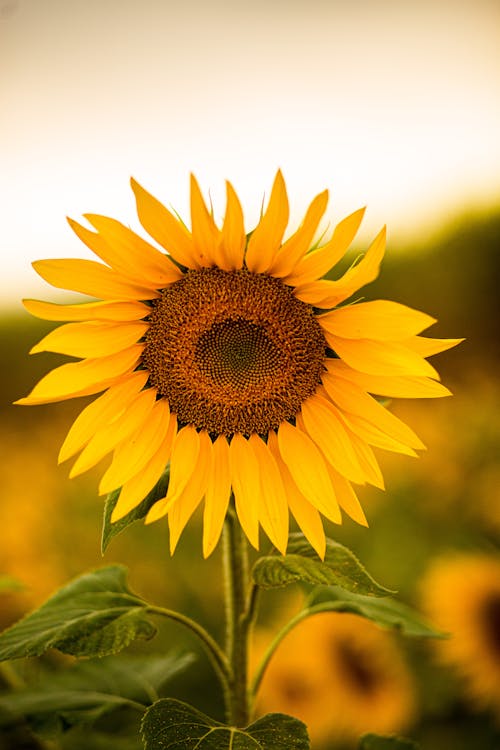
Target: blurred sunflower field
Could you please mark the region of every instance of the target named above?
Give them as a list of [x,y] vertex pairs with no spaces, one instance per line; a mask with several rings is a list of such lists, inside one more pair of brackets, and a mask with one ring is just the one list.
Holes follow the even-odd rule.
[[[465,343],[436,359],[443,380],[454,394],[453,398],[413,402],[398,399],[393,411],[414,428],[428,448],[419,459],[379,453],[386,484],[386,493],[366,486],[359,492],[369,523],[368,530],[345,519],[343,526],[327,525],[327,535],[352,549],[372,575],[451,637],[443,639],[405,639],[354,615],[322,614],[306,620],[289,633],[273,657],[259,690],[258,711],[284,711],[308,723],[314,750],[348,750],[356,747],[362,733],[401,734],[417,742],[423,750],[462,749],[494,750],[500,746],[500,467],[498,291],[500,214],[461,217],[426,244],[399,249],[390,239],[382,275],[366,291],[365,299],[392,299],[430,313],[439,320],[431,334],[466,337]],[[102,465],[70,483],[65,465],[56,466],[57,452],[84,399],[24,410],[11,404],[50,368],[64,361],[56,355],[42,354],[29,358],[26,353],[52,327],[16,310],[2,313],[4,365],[1,372],[1,461],[0,625],[6,627],[84,569],[115,563],[128,565],[132,591],[191,614],[219,637],[223,628],[220,547],[205,561],[201,553],[201,514],[188,526],[172,559],[169,554],[166,523],[162,522],[145,527],[138,523],[113,540],[101,559],[98,535],[104,509],[95,489]],[[165,692],[181,699],[187,695],[202,710],[217,718],[222,716],[221,698],[208,688],[211,673],[203,653],[195,651],[196,669],[173,671]],[[268,597],[254,638],[253,655],[263,651],[273,629],[296,608],[304,593],[298,586]],[[39,662],[27,659],[21,671],[28,684],[40,685],[55,668],[71,666],[73,660],[51,652]],[[154,649],[167,655],[173,638],[187,656],[195,650],[191,640],[175,623],[162,626]],[[26,728],[19,726],[0,732],[0,748],[40,748]],[[57,747],[89,747],[84,732],[68,732]],[[117,724],[117,748],[139,748],[133,739],[122,737]],[[139,642],[131,651],[140,658],[147,650]],[[13,675],[0,673],[4,688]],[[93,747],[100,748],[97,730]]]

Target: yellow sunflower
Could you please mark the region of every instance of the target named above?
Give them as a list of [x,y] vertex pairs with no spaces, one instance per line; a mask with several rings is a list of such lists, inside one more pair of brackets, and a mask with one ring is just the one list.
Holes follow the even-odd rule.
[[[339,613],[321,613],[308,618],[295,627],[284,639],[270,661],[257,696],[258,715],[276,711],[296,716],[306,723],[313,745],[329,747],[333,740],[356,741],[364,732],[389,733],[400,732],[410,725],[416,714],[416,699],[413,681],[396,641],[391,633],[382,630],[373,623],[353,614]],[[257,636],[253,657],[255,664],[259,655],[263,652],[267,634],[260,632]]]
[[490,708],[500,719],[500,558],[489,554],[458,554],[454,557],[438,559],[428,571],[421,584],[424,605],[433,621],[444,630],[450,633],[451,638],[435,643],[436,653],[443,663],[454,668],[463,676],[471,700],[480,708]]
[[449,393],[425,358],[453,346],[458,340],[438,340],[417,336],[435,319],[398,303],[382,300],[343,305],[348,298],[377,277],[386,244],[384,227],[361,259],[335,281],[320,278],[344,256],[360,225],[365,209],[357,210],[337,225],[328,243],[310,248],[327,205],[327,190],[313,199],[299,228],[284,241],[290,212],[285,183],[278,171],[267,206],[255,230],[246,235],[241,204],[231,184],[227,182],[227,205],[221,228],[207,208],[195,178],[191,178],[191,230],[132,179],[140,222],[162,251],[114,219],[94,214],[85,215],[93,230],[69,220],[75,233],[104,263],[73,258],[35,261],[34,269],[51,284],[103,300],[71,306],[25,299],[27,311],[46,320],[70,321],[48,334],[31,351],[53,351],[81,359],[51,370],[19,404],[38,404],[104,392],[77,417],[60,451],[60,462],[79,454],[69,476],[84,472],[112,452],[112,460],[99,485],[101,495],[122,488],[111,520],[119,520],[140,503],[170,463],[168,494],[150,508],[146,523],[168,515],[172,552],[190,516],[204,498],[203,552],[208,556],[218,542],[232,491],[241,525],[253,547],[258,547],[260,525],[279,551],[286,552],[290,511],[320,556],[324,555],[325,539],[320,514],[339,524],[342,509],[361,525],[367,521],[351,484],[384,486],[372,446],[411,455],[424,447],[413,431],[383,407],[371,394],[393,397],[438,397]]

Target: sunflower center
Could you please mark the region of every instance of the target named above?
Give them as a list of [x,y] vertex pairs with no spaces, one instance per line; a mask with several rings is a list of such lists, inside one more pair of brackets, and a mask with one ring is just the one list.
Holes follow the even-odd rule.
[[280,354],[279,350],[267,335],[264,328],[242,319],[229,319],[219,323],[214,323],[211,328],[200,336],[196,348],[196,356],[201,371],[214,382],[221,386],[244,387],[249,383],[264,385],[267,379],[272,376],[279,362]]
[[191,424],[212,434],[265,434],[285,420],[292,420],[299,411],[303,401],[314,393],[320,381],[325,355],[326,341],[311,306],[297,299],[290,288],[277,279],[263,274],[253,274],[245,270],[230,272],[213,268],[188,271],[183,278],[164,290],[161,297],[153,303],[142,361],[150,373],[149,384],[168,400],[171,408],[182,424]]
[[362,693],[367,694],[374,692],[377,686],[378,678],[374,668],[368,662],[366,655],[347,640],[334,644],[336,659],[339,659],[343,670],[348,679],[354,687]]
[[493,594],[485,600],[481,612],[483,625],[488,643],[498,659],[500,659],[500,594]]

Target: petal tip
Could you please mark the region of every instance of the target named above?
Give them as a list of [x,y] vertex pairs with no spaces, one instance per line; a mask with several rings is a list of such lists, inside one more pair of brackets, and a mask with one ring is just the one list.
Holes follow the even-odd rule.
[[30,402],[29,397],[23,397],[21,398],[16,400],[12,402],[14,406],[15,405],[30,405]]

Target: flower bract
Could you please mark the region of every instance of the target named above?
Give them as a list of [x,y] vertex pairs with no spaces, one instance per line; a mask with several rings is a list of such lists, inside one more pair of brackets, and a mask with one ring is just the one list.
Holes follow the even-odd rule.
[[286,552],[290,512],[319,555],[324,556],[325,538],[321,516],[340,524],[342,511],[362,525],[367,522],[353,485],[384,485],[373,447],[413,455],[424,446],[414,432],[382,405],[376,397],[440,397],[449,393],[426,358],[454,345],[458,341],[431,339],[418,335],[435,321],[431,316],[389,300],[350,302],[352,296],[377,277],[385,248],[385,227],[375,238],[364,255],[336,280],[323,278],[344,256],[359,228],[365,210],[357,210],[339,223],[323,246],[314,242],[329,199],[327,190],[314,198],[297,230],[284,238],[289,219],[288,197],[282,174],[278,172],[266,207],[256,227],[247,235],[240,200],[229,182],[224,220],[216,223],[193,176],[191,180],[191,229],[136,182],[132,181],[139,219],[151,242],[113,218],[86,214],[90,229],[70,219],[70,226],[100,260],[58,259],[34,262],[35,270],[53,286],[89,295],[98,301],[62,305],[34,300],[23,301],[29,312],[44,319],[65,322],[42,339],[31,352],[55,351],[78,359],[51,370],[19,404],[39,404],[100,393],[78,416],[60,449],[60,462],[76,457],[69,476],[85,472],[111,453],[111,461],[98,486],[102,495],[122,488],[111,519],[115,521],[129,514],[155,486],[168,464],[170,469],[169,491],[150,508],[146,523],[168,515],[172,552],[193,511],[204,501],[203,552],[208,556],[218,542],[231,495],[244,533],[257,549],[261,527],[279,551]]

